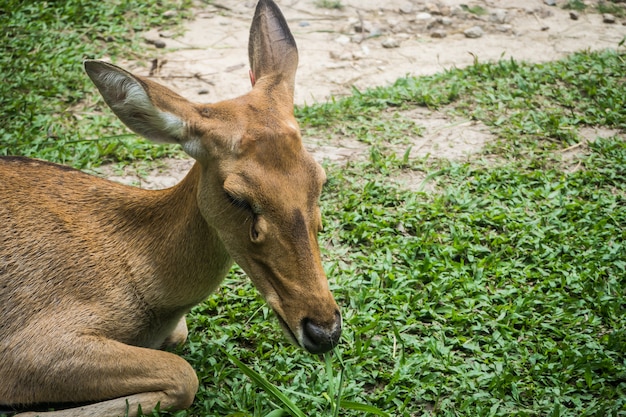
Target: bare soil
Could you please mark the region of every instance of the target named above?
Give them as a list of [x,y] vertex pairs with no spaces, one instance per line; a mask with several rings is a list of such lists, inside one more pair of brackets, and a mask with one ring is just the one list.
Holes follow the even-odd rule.
[[[552,61],[577,51],[616,48],[626,34],[626,18],[617,18],[613,24],[604,22],[606,17],[593,11],[598,0],[586,0],[588,12],[578,12],[576,21],[562,6],[567,2],[559,0],[552,7],[549,0],[425,0],[340,0],[341,8],[322,8],[322,4],[338,3],[332,0],[277,0],[290,25],[300,52],[300,62],[296,84],[296,104],[312,103],[350,94],[353,88],[363,89],[388,84],[403,76],[432,74],[448,68],[468,66],[476,60],[489,61],[512,58],[532,62]],[[152,48],[152,62],[119,62],[136,74],[149,75],[193,101],[214,102],[246,93],[251,88],[248,76],[247,47],[248,31],[256,0],[215,0],[211,4],[197,3],[192,21],[186,21],[184,35],[176,37],[171,33],[152,30],[145,35],[146,48]],[[407,114],[426,130],[422,136],[411,138],[412,156],[433,155],[441,158],[460,159],[478,151],[492,138],[487,128],[476,122],[452,119],[444,113],[420,109]],[[172,185],[185,174],[192,162],[164,161],[162,166],[147,174],[139,175],[131,170],[114,175],[110,168],[104,174],[115,180],[148,188],[160,188]],[[345,138],[323,142],[315,138],[304,138],[306,146],[317,158],[339,162],[363,156],[368,149],[364,144]],[[153,46],[164,42],[164,49]],[[480,35],[474,38],[468,29]],[[608,135],[616,132],[601,131]]]

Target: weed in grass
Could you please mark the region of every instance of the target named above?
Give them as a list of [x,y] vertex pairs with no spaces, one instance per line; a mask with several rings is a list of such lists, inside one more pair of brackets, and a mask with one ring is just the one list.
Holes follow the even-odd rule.
[[599,1],[597,7],[598,13],[606,13],[611,14],[618,17],[622,17],[626,16],[626,8],[619,4],[615,4],[618,2],[613,2]]
[[323,392],[321,398],[312,395],[291,390],[282,390],[270,382],[257,372],[240,361],[235,357],[224,352],[232,362],[248,376],[258,387],[262,389],[277,401],[279,408],[270,412],[266,417],[286,415],[290,415],[297,417],[310,415],[310,411],[303,410],[294,404],[289,395],[299,396],[304,398],[310,402],[321,404],[326,406],[326,410],[325,415],[337,417],[341,409],[346,409],[364,412],[371,415],[386,417],[390,415],[373,406],[361,403],[343,400],[342,397],[342,389],[344,381],[343,377],[344,373],[342,368],[338,378],[335,378],[333,368],[332,358],[330,353],[324,354],[325,364],[325,373],[327,380],[328,392]]
[[578,11],[582,11],[586,9],[587,5],[581,0],[568,0],[568,2],[562,6],[565,9]]
[[481,6],[478,5],[470,6],[462,4],[461,7],[463,10],[467,12],[475,15],[480,16],[487,14],[487,10]]
[[321,8],[332,9],[343,9],[343,5],[341,1],[342,0],[316,0],[316,6]]

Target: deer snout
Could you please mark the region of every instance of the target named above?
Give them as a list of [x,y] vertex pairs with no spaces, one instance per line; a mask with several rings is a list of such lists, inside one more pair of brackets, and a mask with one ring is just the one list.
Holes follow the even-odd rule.
[[309,352],[313,354],[320,354],[328,352],[338,344],[341,335],[342,327],[342,321],[341,314],[337,311],[335,314],[335,318],[333,322],[323,324],[317,323],[311,319],[305,317],[302,321],[303,338],[302,343],[304,348]]

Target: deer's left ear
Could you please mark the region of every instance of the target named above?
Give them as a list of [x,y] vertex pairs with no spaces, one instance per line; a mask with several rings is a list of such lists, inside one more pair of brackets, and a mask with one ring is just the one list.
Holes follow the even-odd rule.
[[296,44],[285,19],[277,5],[271,0],[259,0],[250,30],[249,45],[249,58],[251,67],[250,76],[253,86],[263,81],[263,85],[267,79],[268,84],[283,84],[293,101],[296,69],[298,65],[298,53]]
[[249,75],[252,87],[256,84],[256,79],[252,70],[250,70],[249,73]]

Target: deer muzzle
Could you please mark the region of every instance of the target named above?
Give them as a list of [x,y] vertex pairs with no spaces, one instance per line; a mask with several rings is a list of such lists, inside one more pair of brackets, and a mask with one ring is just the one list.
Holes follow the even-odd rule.
[[327,323],[316,323],[313,319],[305,318],[301,321],[302,335],[300,343],[304,349],[313,354],[323,354],[333,349],[339,342],[342,329],[342,320],[340,312],[336,311],[334,321]]

